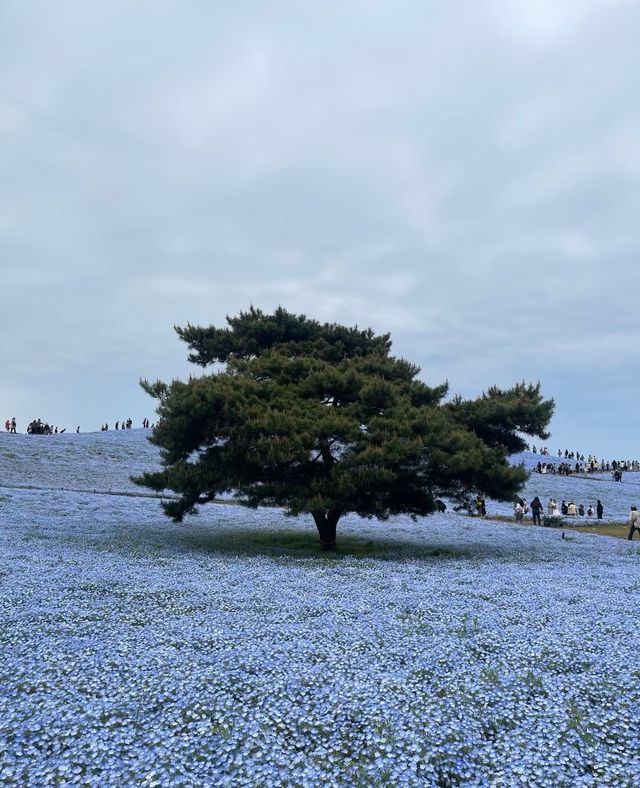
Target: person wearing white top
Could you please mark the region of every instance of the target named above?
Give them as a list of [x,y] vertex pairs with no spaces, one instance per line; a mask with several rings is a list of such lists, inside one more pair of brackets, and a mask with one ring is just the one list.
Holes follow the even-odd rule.
[[633,540],[634,531],[637,529],[640,535],[640,513],[635,505],[632,505],[630,510],[628,522],[629,524],[628,540]]

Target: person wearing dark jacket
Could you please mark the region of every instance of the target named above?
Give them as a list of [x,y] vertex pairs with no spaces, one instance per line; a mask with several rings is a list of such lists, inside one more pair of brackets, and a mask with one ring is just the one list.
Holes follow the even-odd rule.
[[603,506],[600,500],[598,498],[596,509],[597,519],[601,520],[603,517]]
[[541,525],[541,516],[543,509],[543,505],[537,495],[532,501],[530,505],[532,516],[533,524]]

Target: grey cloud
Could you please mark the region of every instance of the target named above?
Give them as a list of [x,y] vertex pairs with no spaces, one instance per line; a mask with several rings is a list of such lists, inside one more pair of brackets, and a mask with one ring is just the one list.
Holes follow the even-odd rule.
[[566,2],[395,3],[246,3],[237,7],[197,2],[114,4],[5,3],[0,10],[0,174],[0,250],[3,282],[13,295],[0,317],[9,386],[3,392],[3,408],[16,399],[34,405],[48,379],[48,396],[64,412],[73,410],[75,393],[64,381],[84,369],[96,410],[105,411],[116,390],[134,391],[138,376],[183,374],[185,350],[172,334],[173,323],[216,323],[252,303],[268,309],[280,303],[313,316],[392,332],[396,350],[464,392],[546,371],[552,385],[572,369],[576,386],[587,386],[594,356],[609,375],[635,364],[640,322],[633,304],[637,285],[640,109],[634,99],[640,61],[637,45],[640,14],[635,3]]

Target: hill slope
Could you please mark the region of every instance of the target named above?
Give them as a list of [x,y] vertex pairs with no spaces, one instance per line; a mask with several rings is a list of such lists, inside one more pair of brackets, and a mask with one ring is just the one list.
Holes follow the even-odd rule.
[[0,433],[0,485],[11,487],[22,486],[46,489],[71,489],[93,491],[141,492],[141,488],[133,484],[129,477],[143,471],[159,468],[159,450],[148,441],[149,430],[133,429],[129,430],[58,435],[48,436]]
[[[45,489],[132,493],[143,494],[143,489],[130,482],[130,476],[160,467],[159,450],[148,441],[149,431],[140,429],[133,430],[40,436],[0,434],[0,487],[30,487],[36,489]],[[640,473],[625,473],[622,483],[613,482],[609,474],[595,474],[587,478],[558,476],[533,472],[522,494],[529,501],[537,494],[545,505],[550,497],[584,504],[585,509],[600,499],[605,509],[605,520],[621,521],[627,519],[630,504],[640,505]],[[512,463],[523,462],[528,469],[533,469],[541,456],[526,452],[512,457]],[[488,501],[488,514],[511,515],[512,504]]]
[[[142,432],[44,438],[1,436],[0,471],[6,484],[30,481],[41,489],[0,488],[0,783],[25,786],[220,785],[640,785],[640,759],[635,738],[640,696],[634,668],[640,646],[636,610],[629,602],[640,588],[639,544],[578,533],[564,540],[557,531],[470,518],[449,512],[414,522],[403,516],[382,524],[348,515],[341,524],[338,556],[319,555],[312,518],[288,519],[277,509],[249,511],[236,506],[210,506],[181,526],[166,521],[158,500],[72,492],[70,485],[130,490],[129,475],[158,460]],[[533,481],[541,493],[558,480],[536,477]],[[587,480],[605,490],[612,483]]]

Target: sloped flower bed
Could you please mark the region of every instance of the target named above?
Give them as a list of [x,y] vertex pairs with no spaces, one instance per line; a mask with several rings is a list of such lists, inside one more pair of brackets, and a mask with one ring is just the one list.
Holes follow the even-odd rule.
[[[332,785],[634,785],[640,783],[640,759],[636,738],[640,710],[639,633],[635,603],[640,587],[640,544],[578,534],[564,541],[558,532],[471,520],[448,513],[415,523],[403,518],[383,525],[348,518],[339,535],[347,545],[385,539],[385,550],[325,557],[287,548],[286,532],[296,528],[314,534],[310,523],[288,520],[277,510],[250,512],[234,506],[212,506],[183,527],[166,522],[155,500],[71,493],[0,489],[0,785]],[[273,548],[252,549],[252,538],[264,545],[273,532]]]

